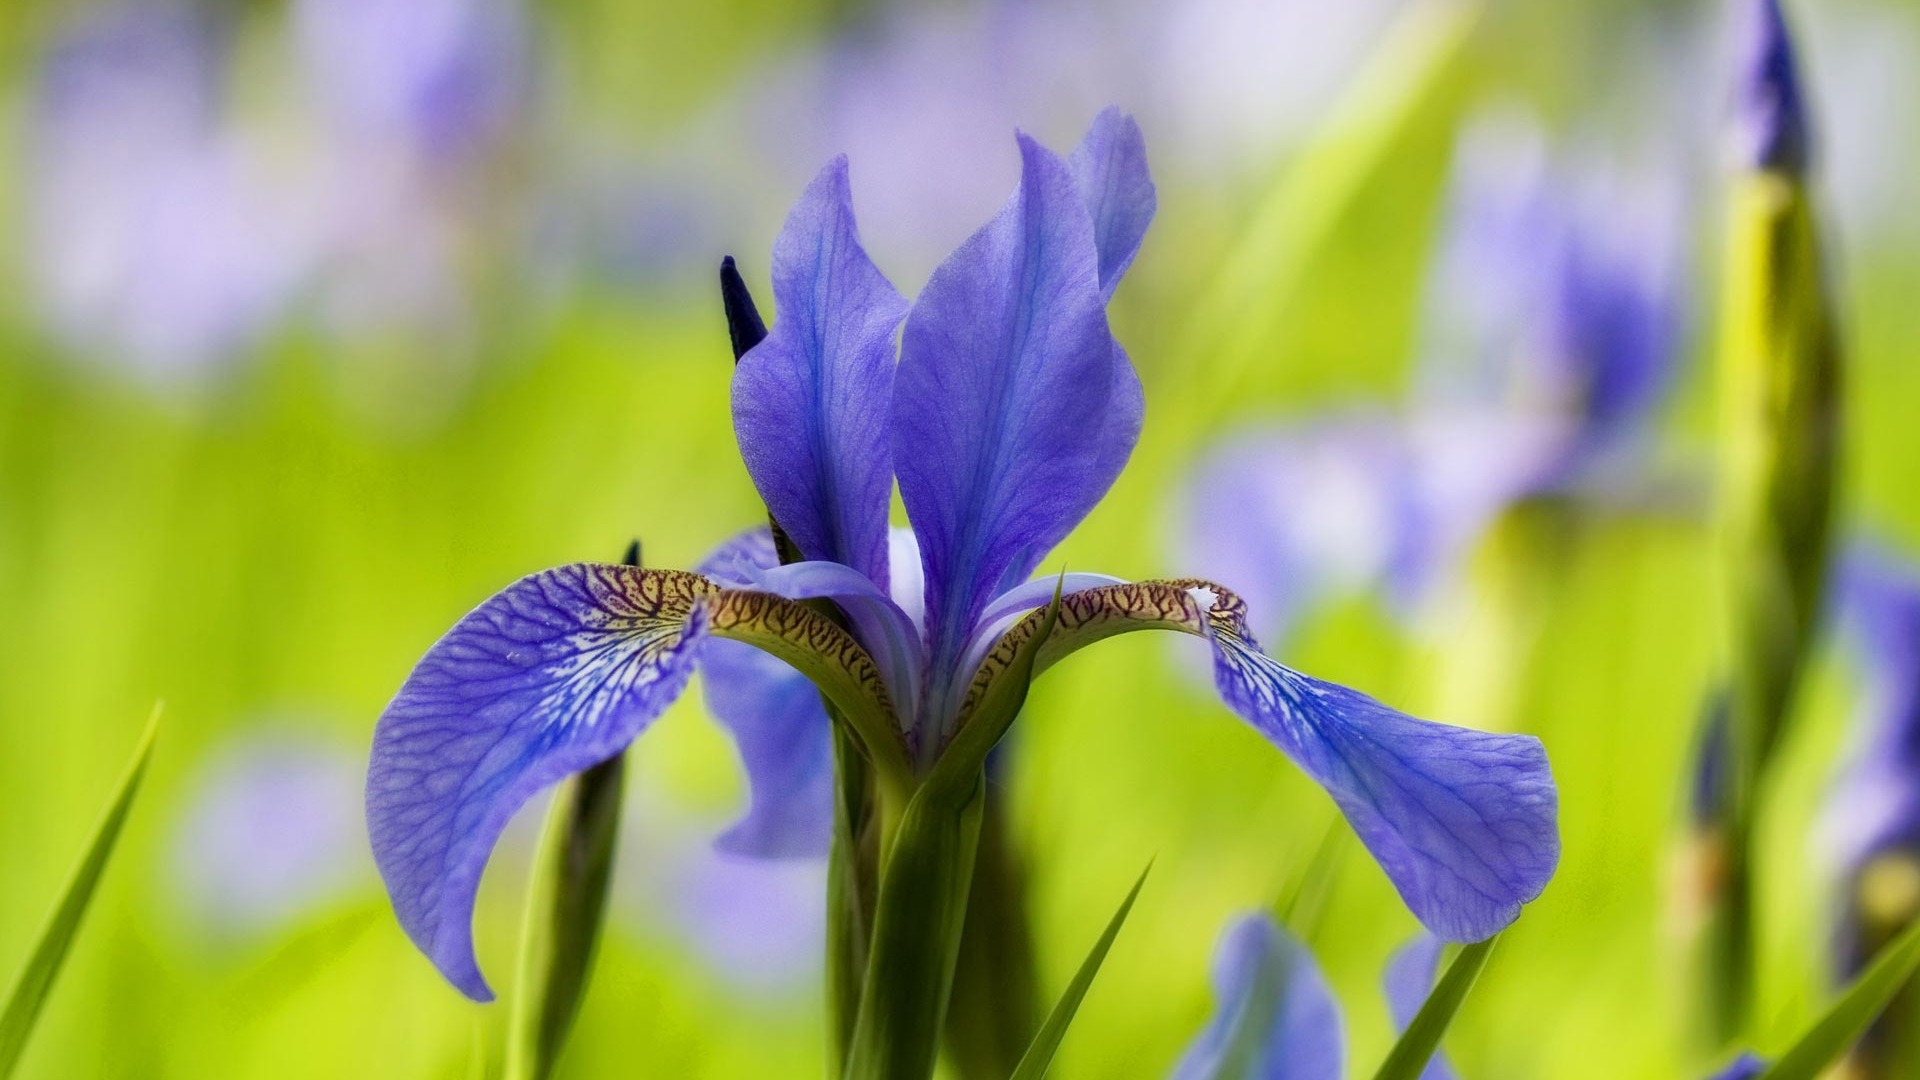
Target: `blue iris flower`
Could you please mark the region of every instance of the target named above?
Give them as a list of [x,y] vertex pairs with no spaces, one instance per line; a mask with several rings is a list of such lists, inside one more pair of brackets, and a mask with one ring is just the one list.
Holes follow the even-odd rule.
[[[1264,913],[1253,913],[1235,920],[1221,935],[1214,968],[1216,1004],[1212,1019],[1178,1060],[1169,1080],[1342,1080],[1346,1050],[1341,1010],[1309,949]],[[1404,1031],[1427,1001],[1438,978],[1443,943],[1424,934],[1398,949],[1389,961],[1382,983],[1394,1029]],[[1764,1060],[1744,1053],[1709,1080],[1752,1080],[1765,1070]],[[1420,1080],[1456,1080],[1458,1075],[1442,1053],[1436,1052],[1420,1074]]]
[[1483,118],[1464,138],[1457,157],[1449,218],[1431,278],[1418,394],[1401,419],[1382,409],[1351,409],[1282,426],[1266,425],[1222,440],[1201,459],[1190,483],[1182,543],[1201,571],[1238,587],[1257,605],[1264,631],[1281,634],[1319,604],[1383,588],[1397,615],[1413,614],[1447,580],[1492,522],[1513,505],[1541,496],[1605,501],[1619,483],[1647,423],[1674,384],[1682,326],[1676,215],[1662,190],[1602,170],[1573,168],[1550,161],[1544,136],[1524,119]]
[[[367,784],[368,824],[377,860],[403,928],[459,990],[487,1000],[469,930],[480,872],[509,817],[535,792],[620,752],[660,715],[723,643],[754,645],[805,676],[843,717],[882,785],[908,793],[986,701],[1093,641],[1136,629],[1176,629],[1208,640],[1221,699],[1330,792],[1414,913],[1441,938],[1475,941],[1499,930],[1544,888],[1558,861],[1557,793],[1539,740],[1421,722],[1349,688],[1313,679],[1267,658],[1248,631],[1245,606],[1229,589],[1193,578],[1130,583],[1095,573],[1030,579],[1045,557],[1101,499],[1127,461],[1143,423],[1142,385],[1108,327],[1105,304],[1138,251],[1156,204],[1140,129],[1109,109],[1067,160],[1020,136],[1021,182],[1007,206],[945,260],[910,306],[866,256],[854,225],[846,160],[832,161],[801,196],[773,250],[776,326],[738,362],[732,387],[735,433],[752,482],[802,561],[778,566],[772,537],[757,530],[728,543],[698,573],[581,563],[533,574],[480,605],[426,653],[378,722]],[[789,721],[824,731],[824,714],[775,678],[723,680],[721,709],[758,762],[754,809],[735,837],[742,846],[799,844],[776,809],[789,794],[822,783],[820,765],[759,751],[789,737]],[[1015,659],[1043,626],[1056,590],[1065,595],[1029,670]],[[911,528],[889,528],[888,508],[896,482]],[[843,626],[799,601],[830,599],[847,617]]]
[[[1255,913],[1238,918],[1223,932],[1215,959],[1214,982],[1217,1001],[1213,1017],[1174,1067],[1171,1080],[1341,1080],[1346,1053],[1341,1011],[1309,949],[1265,914]],[[1395,1027],[1404,1030],[1425,1002],[1435,982],[1443,944],[1424,934],[1394,953],[1382,982]],[[1455,1074],[1442,1056],[1435,1054],[1421,1074],[1421,1080],[1454,1080]]]
[[1853,749],[1826,805],[1826,847],[1836,862],[1845,893],[1837,941],[1838,975],[1844,980],[1860,973],[1894,927],[1917,914],[1911,888],[1888,888],[1891,883],[1920,879],[1920,569],[1884,550],[1863,547],[1851,552],[1841,567],[1838,599],[1841,622],[1864,665],[1866,692],[1856,721]]

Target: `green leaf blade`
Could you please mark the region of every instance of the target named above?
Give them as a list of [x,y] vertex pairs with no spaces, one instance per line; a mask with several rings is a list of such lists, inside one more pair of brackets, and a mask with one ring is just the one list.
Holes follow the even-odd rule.
[[1441,1040],[1488,961],[1498,939],[1497,935],[1484,941],[1464,946],[1374,1075],[1375,1080],[1417,1080],[1439,1047]]
[[1010,1080],[1041,1080],[1045,1075],[1064,1036],[1128,915],[1151,869],[1150,863],[1142,872],[1094,945],[1022,1058]]
[[1813,1080],[1846,1053],[1920,968],[1920,922],[1914,923],[1883,949],[1865,972],[1848,988],[1821,1019],[1812,1026],[1772,1067],[1761,1074],[1761,1080]]
[[131,759],[90,838],[81,859],[70,874],[58,901],[36,939],[35,944],[0,1008],[0,1080],[13,1074],[111,857],[149,763],[159,729],[161,707],[156,705]]

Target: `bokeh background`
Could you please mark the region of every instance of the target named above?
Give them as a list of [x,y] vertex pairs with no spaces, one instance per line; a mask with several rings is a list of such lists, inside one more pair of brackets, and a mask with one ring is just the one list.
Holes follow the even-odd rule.
[[[415,658],[462,612],[517,575],[573,559],[612,559],[638,535],[652,564],[686,566],[761,511],[731,442],[717,259],[734,252],[765,303],[766,256],[788,203],[832,152],[847,151],[867,246],[906,293],[1013,188],[1016,126],[1065,151],[1105,103],[1131,110],[1145,128],[1162,210],[1112,316],[1148,390],[1147,434],[1117,490],[1051,563],[1145,577],[1227,560],[1288,614],[1267,633],[1279,656],[1421,715],[1541,735],[1561,785],[1565,855],[1558,879],[1510,933],[1447,1044],[1464,1076],[1561,1078],[1692,1075],[1681,947],[1689,747],[1718,665],[1721,593],[1712,534],[1715,306],[1729,97],[1728,11],[1717,3],[1358,0],[644,0],[98,0],[5,5],[0,41],[0,970],[21,958],[156,698],[167,714],[150,781],[22,1070],[26,1077],[485,1077],[499,1062],[505,1009],[470,1006],[407,943],[386,908],[363,836],[358,795],[374,719]],[[1212,944],[1231,914],[1273,904],[1305,870],[1335,817],[1323,794],[1218,707],[1188,652],[1145,634],[1077,658],[1035,688],[1002,789],[1032,870],[1044,975],[1058,989],[1147,858],[1155,870],[1064,1048],[1056,1076],[1160,1076],[1208,1015]],[[814,1076],[822,1061],[819,865],[730,861],[707,846],[745,804],[737,757],[692,694],[638,746],[611,927],[564,1076]],[[1841,534],[1920,553],[1920,200],[1920,10],[1907,3],[1823,0],[1792,5],[1817,112],[1820,181],[1849,364]],[[1581,191],[1596,233],[1657,261],[1661,374],[1586,480],[1482,485],[1532,442],[1483,443],[1492,422],[1434,423],[1472,382],[1443,363],[1502,333],[1517,279],[1453,257],[1485,191]],[[1764,817],[1759,1046],[1774,1049],[1825,1000],[1833,897],[1818,822],[1862,687],[1860,660],[1837,640],[1820,654]],[[1391,1039],[1378,974],[1416,925],[1358,845],[1335,845],[1333,887],[1305,932],[1347,1009],[1353,1074],[1372,1070]],[[1330,429],[1420,431],[1415,457],[1463,463],[1464,510],[1410,532],[1428,547],[1418,585],[1376,571],[1390,534],[1349,454],[1259,456],[1251,445]],[[482,964],[508,981],[536,806],[495,857],[480,903]],[[1320,562],[1220,549],[1257,511],[1307,533]],[[1533,389],[1479,401],[1520,426],[1565,421],[1565,395]],[[1208,501],[1207,466],[1254,462],[1245,500]]]

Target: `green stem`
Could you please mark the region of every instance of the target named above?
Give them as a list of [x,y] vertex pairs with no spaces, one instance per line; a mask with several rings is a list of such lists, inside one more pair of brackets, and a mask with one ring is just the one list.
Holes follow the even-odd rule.
[[988,794],[947,1021],[945,1048],[950,1061],[961,1080],[1004,1080],[1017,1068],[1041,1021],[1034,934],[1027,902],[1027,868],[1012,835],[1005,798]]

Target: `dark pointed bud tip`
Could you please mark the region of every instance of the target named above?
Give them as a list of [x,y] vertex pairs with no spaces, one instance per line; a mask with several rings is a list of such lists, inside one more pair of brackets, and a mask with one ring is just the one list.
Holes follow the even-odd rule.
[[738,271],[733,256],[723,257],[720,272],[721,291],[735,362],[767,337],[767,330],[751,295]]
[[642,547],[640,539],[634,539],[629,545],[623,557],[622,563],[627,566],[638,567],[642,565]]
[[1739,168],[1777,171],[1798,176],[1806,172],[1811,151],[1807,110],[1792,39],[1779,0],[1737,0],[1741,5],[1736,74],[1737,80],[1734,122],[1734,161]]

